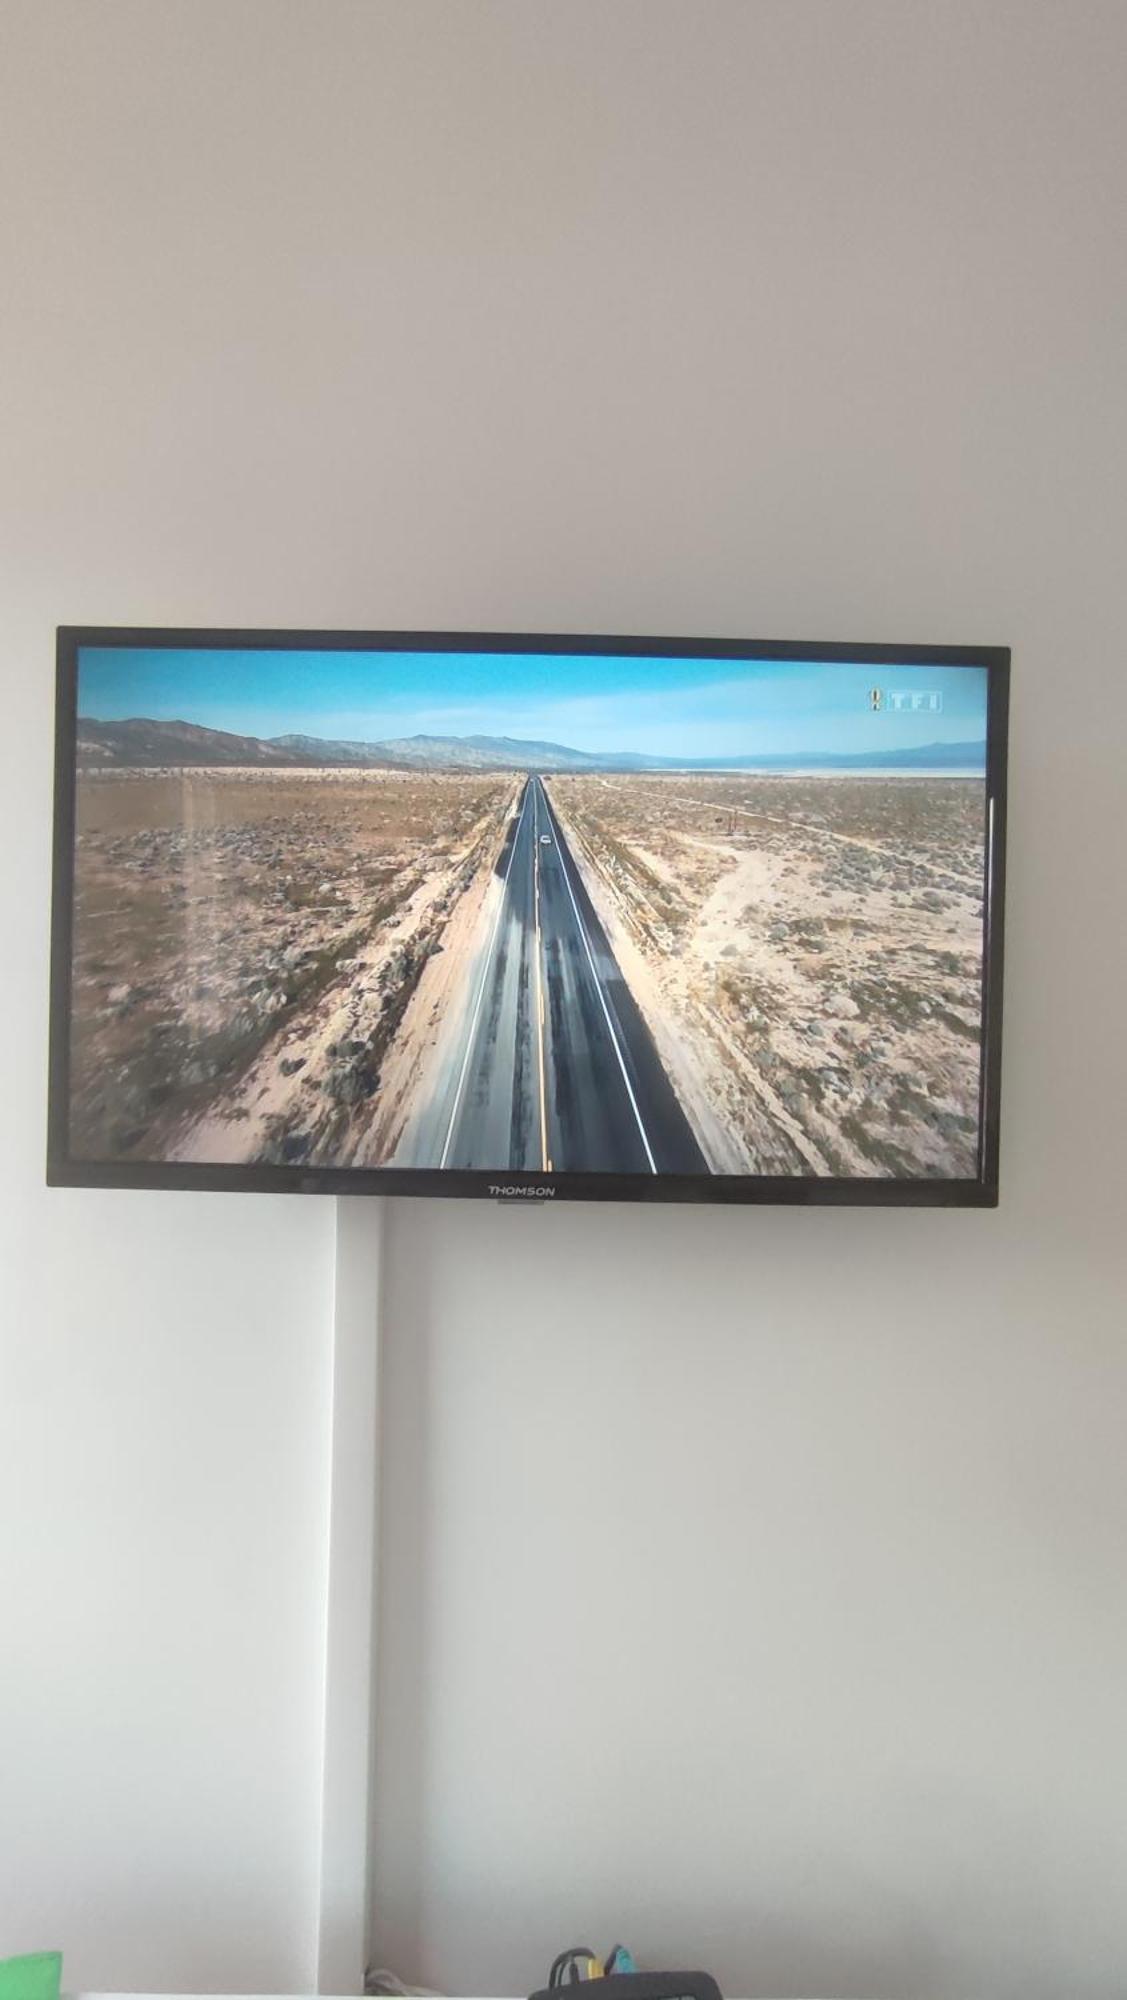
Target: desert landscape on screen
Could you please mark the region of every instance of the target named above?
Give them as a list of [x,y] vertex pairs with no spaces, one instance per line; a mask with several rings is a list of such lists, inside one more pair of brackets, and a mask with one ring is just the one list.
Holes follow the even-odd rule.
[[[451,1166],[843,1177],[971,1178],[978,1162],[985,830],[982,703],[947,741],[927,708],[910,708],[911,731],[884,728],[883,690],[833,681],[834,702],[855,704],[861,740],[814,715],[815,742],[760,753],[744,739],[728,768],[703,756],[474,732],[343,739],[298,729],[265,736],[209,725],[182,671],[182,714],[107,714],[112,674],[91,672],[80,690],[76,780],[69,1145],[76,1159],[354,1168]],[[178,691],[153,672],[151,709],[176,705]],[[775,669],[771,700],[785,705],[788,685]]]

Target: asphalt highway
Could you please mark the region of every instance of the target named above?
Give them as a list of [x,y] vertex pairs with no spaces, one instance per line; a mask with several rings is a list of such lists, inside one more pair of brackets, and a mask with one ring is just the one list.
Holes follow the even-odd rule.
[[465,1039],[441,1138],[442,1167],[549,1172],[706,1173],[704,1160],[592,906],[540,778],[528,779],[499,861],[503,889],[481,966],[474,984]]

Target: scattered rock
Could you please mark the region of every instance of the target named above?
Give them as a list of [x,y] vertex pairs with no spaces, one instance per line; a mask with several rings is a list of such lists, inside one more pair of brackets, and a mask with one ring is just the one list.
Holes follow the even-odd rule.
[[949,1140],[958,1139],[975,1130],[975,1121],[969,1117],[955,1113],[943,1111],[935,1115],[933,1122],[936,1129],[943,1137]]
[[380,1069],[366,1052],[352,1057],[334,1066],[324,1084],[325,1092],[341,1104],[358,1104],[374,1095],[379,1085]]

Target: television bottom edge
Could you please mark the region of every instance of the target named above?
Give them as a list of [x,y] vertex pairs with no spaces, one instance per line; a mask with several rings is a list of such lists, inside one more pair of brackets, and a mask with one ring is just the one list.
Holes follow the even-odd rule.
[[45,1177],[49,1187],[154,1191],[302,1194],[352,1198],[401,1198],[484,1199],[511,1206],[587,1203],[682,1204],[702,1206],[914,1206],[994,1208],[999,1202],[998,1183],[974,1180],[851,1180],[830,1178],[707,1176],[696,1177],[568,1174],[548,1178],[504,1172],[307,1169],[250,1165],[246,1167],[49,1160]]

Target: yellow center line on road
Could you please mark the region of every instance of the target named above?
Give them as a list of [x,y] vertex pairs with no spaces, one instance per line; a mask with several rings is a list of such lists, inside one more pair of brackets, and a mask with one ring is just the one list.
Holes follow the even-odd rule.
[[537,995],[537,1031],[541,1146],[543,1171],[551,1171],[551,1165],[548,1152],[546,1105],[546,1082],[544,1037],[545,1015],[541,960],[542,950],[540,919],[539,872],[538,803],[534,794],[534,902],[536,979]]

